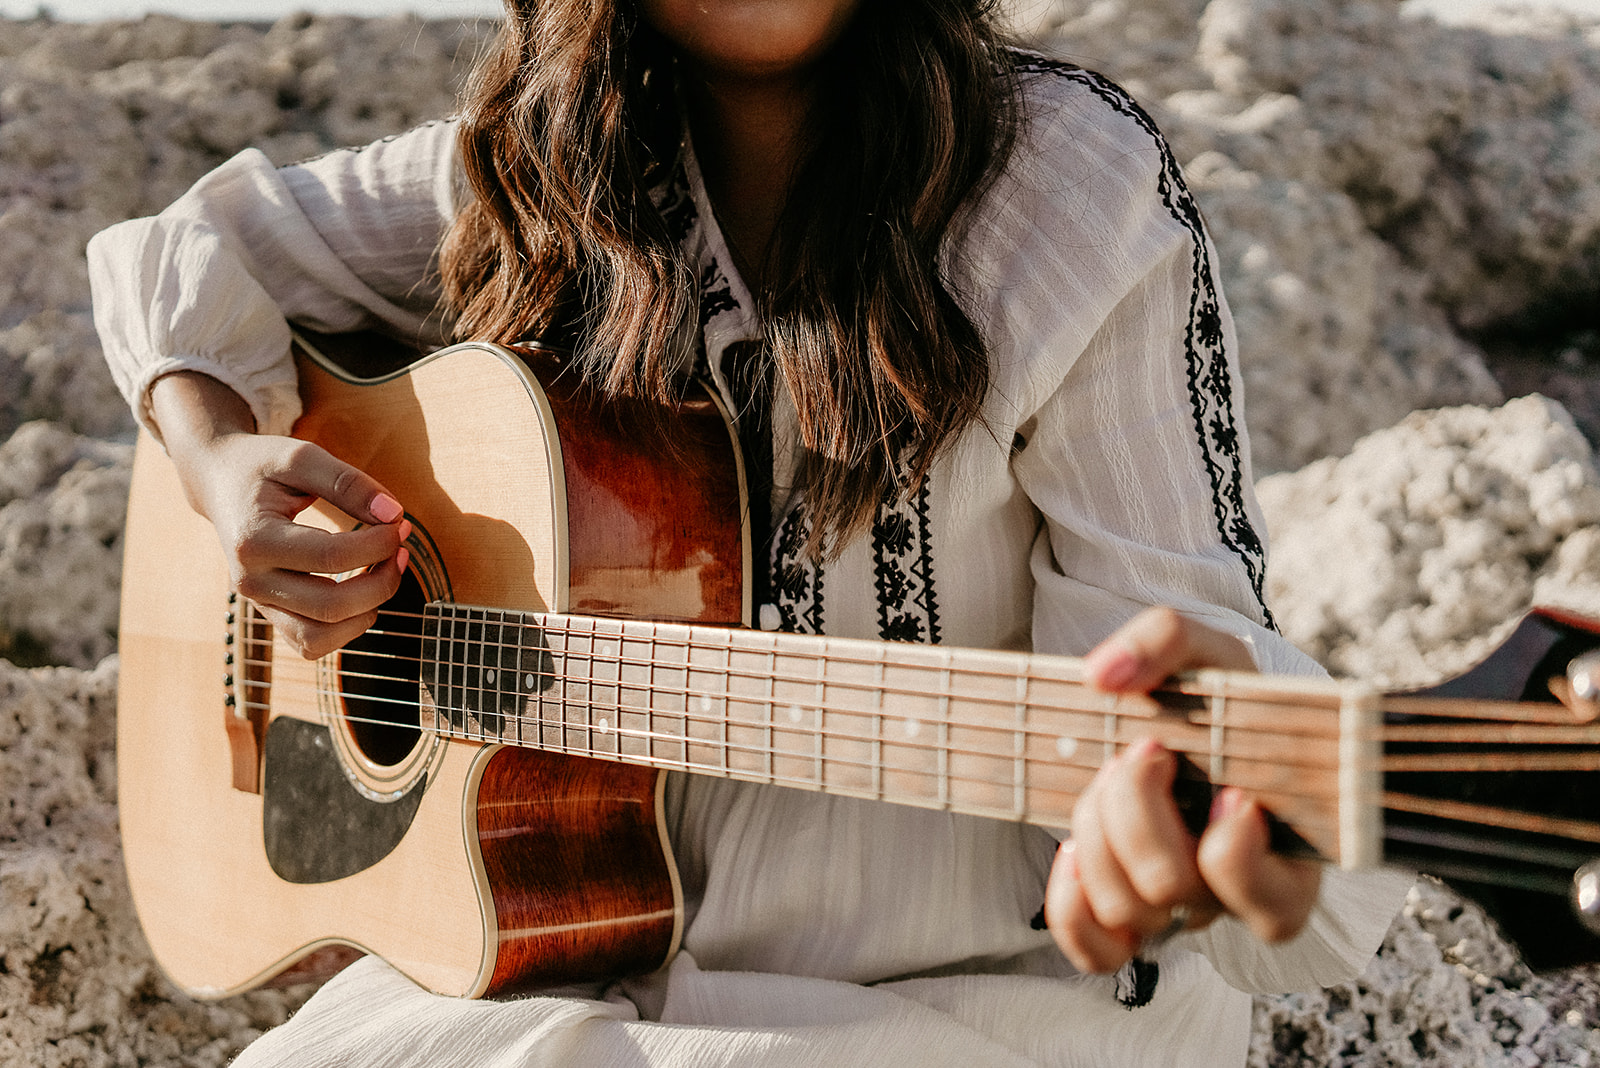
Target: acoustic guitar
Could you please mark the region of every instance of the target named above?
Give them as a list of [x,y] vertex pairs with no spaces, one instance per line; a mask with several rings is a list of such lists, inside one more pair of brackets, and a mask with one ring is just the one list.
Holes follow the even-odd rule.
[[[136,448],[122,603],[118,770],[122,833],[133,900],[156,959],[176,984],[195,997],[221,997],[272,981],[326,974],[364,951],[378,954],[430,990],[468,997],[650,970],[671,958],[683,928],[681,894],[662,817],[662,772],[673,770],[1065,827],[1074,800],[1106,758],[1148,735],[1183,755],[1188,793],[1236,783],[1264,799],[1280,847],[1356,867],[1396,861],[1426,868],[1507,903],[1499,917],[1548,964],[1593,956],[1596,939],[1569,917],[1573,872],[1600,852],[1600,823],[1591,818],[1600,734],[1587,688],[1567,683],[1569,666],[1598,641],[1587,620],[1534,613],[1495,659],[1436,691],[1387,696],[1344,682],[1201,671],[1152,696],[1107,697],[1087,689],[1075,658],[774,633],[750,628],[748,509],[735,433],[714,395],[700,388],[666,409],[600,402],[551,351],[465,343],[393,369],[358,347],[334,359],[329,340],[299,340],[297,349],[305,411],[294,432],[382,480],[409,509],[411,568],[374,628],[339,652],[310,663],[279,642],[255,606],[234,595],[212,527],[189,508],[162,449],[147,437]],[[351,518],[319,503],[299,521],[349,530]]]

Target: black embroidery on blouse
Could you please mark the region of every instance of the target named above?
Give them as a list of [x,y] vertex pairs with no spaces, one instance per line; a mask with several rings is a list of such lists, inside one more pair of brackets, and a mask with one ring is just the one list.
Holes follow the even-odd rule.
[[820,635],[823,631],[823,577],[820,565],[814,555],[805,551],[811,524],[803,515],[804,508],[794,507],[783,519],[774,542],[771,567],[771,588],[774,602],[779,610],[780,630]]
[[699,318],[702,331],[715,316],[726,311],[736,311],[739,306],[728,280],[713,256],[703,270],[700,283]]
[[1193,249],[1193,286],[1185,341],[1188,385],[1194,425],[1211,486],[1216,529],[1224,545],[1241,561],[1248,575],[1266,626],[1278,629],[1265,599],[1265,548],[1244,507],[1244,468],[1231,379],[1223,339],[1221,306],[1210,261],[1203,220],[1197,202],[1186,185],[1173,152],[1149,115],[1120,87],[1092,71],[1030,53],[1014,53],[1016,73],[1049,73],[1080,83],[1117,112],[1133,120],[1156,144],[1162,163],[1157,186],[1163,202],[1175,220],[1190,233]]
[[937,644],[941,637],[933,578],[931,541],[929,534],[929,487],[926,479],[913,496],[893,489],[884,493],[872,528],[874,555],[874,584],[877,595],[879,634],[885,640]]

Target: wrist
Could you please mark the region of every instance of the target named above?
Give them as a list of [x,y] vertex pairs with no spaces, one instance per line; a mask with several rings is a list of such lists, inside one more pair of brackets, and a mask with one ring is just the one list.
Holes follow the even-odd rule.
[[159,377],[149,388],[150,411],[163,444],[169,454],[206,449],[218,439],[231,434],[256,432],[255,418],[248,404],[240,395],[217,379],[196,371],[178,371]]
[[215,378],[195,371],[179,371],[159,377],[151,386],[149,396],[151,413],[157,434],[178,475],[179,481],[192,508],[200,514],[215,519],[208,505],[207,476],[216,472],[215,448],[229,436],[255,433],[256,423],[248,403],[233,390]]

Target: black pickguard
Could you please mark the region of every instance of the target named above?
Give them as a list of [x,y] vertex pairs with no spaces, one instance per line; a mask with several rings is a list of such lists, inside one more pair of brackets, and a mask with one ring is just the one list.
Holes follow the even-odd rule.
[[327,727],[287,717],[278,717],[268,726],[264,758],[263,832],[266,855],[275,873],[287,882],[300,884],[323,883],[348,877],[375,865],[395,849],[410,827],[426,788],[426,778],[393,802],[376,801],[358,791],[345,774]]

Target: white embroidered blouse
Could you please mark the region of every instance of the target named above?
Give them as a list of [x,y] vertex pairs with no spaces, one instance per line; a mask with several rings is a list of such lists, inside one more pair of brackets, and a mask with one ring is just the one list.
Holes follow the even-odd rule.
[[[1116,85],[1080,68],[1030,59],[1025,76],[1026,123],[1012,160],[946,258],[950,283],[983,333],[993,361],[983,424],[968,430],[910,502],[883,507],[872,529],[821,568],[805,559],[787,488],[795,459],[793,410],[774,412],[773,616],[803,632],[1081,654],[1144,606],[1165,604],[1248,641],[1263,671],[1304,673],[1319,670],[1273,629],[1263,596],[1265,546],[1251,478],[1230,317],[1217,285],[1213,251],[1170,149],[1143,111]],[[1313,988],[1356,975],[1378,945],[1408,883],[1398,876],[1330,874],[1306,932],[1287,945],[1267,948],[1228,918],[1166,946],[1154,1001],[1133,1011],[1116,1004],[1108,977],[1077,976],[1029,920],[1039,910],[1055,839],[1036,828],[722,780],[674,778],[668,812],[690,912],[681,954],[664,972],[594,995],[469,1006],[422,994],[377,961],[353,966],[239,1063],[428,1063],[426,1049],[476,1050],[477,1063],[602,1063],[624,1050],[639,1063],[883,1063],[892,1055],[916,1064],[1243,1064],[1249,1038],[1250,992]],[[287,432],[300,410],[286,318],[325,332],[375,327],[420,340],[442,337],[432,270],[435,248],[459,203],[453,125],[443,123],[278,170],[253,150],[230,159],[159,216],[114,225],[89,245],[96,321],[117,382],[148,426],[147,390],[158,376],[186,368],[215,376],[248,400],[262,432]],[[729,255],[688,143],[662,206],[700,275],[705,365],[726,396],[721,360],[730,343],[759,337],[757,310]]]

